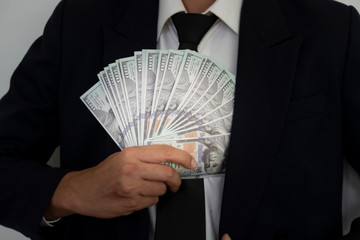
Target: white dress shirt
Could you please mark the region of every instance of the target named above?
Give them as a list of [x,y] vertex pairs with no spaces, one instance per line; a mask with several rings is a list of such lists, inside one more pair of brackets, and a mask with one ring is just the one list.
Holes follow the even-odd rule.
[[[198,47],[198,52],[203,55],[208,56],[225,66],[231,73],[236,74],[240,16],[240,10],[242,6],[242,0],[216,0],[212,6],[206,10],[203,14],[214,14],[219,18],[202,39]],[[220,216],[224,179],[224,175],[218,175],[204,178],[205,202],[206,224],[206,240],[212,240],[217,239],[219,227]],[[178,49],[179,44],[176,29],[170,17],[179,12],[187,12],[181,0],[159,0],[159,10],[157,40],[157,49]],[[153,239],[155,229],[156,215],[156,207],[149,208],[151,225],[150,228],[150,239]]]

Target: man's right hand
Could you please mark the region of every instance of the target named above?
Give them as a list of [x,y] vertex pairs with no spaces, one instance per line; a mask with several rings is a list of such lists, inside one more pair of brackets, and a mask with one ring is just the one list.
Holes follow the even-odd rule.
[[64,176],[60,182],[53,196],[49,207],[44,215],[47,220],[59,218],[73,214],[78,214],[100,218],[113,218],[130,214],[135,211],[143,209],[157,203],[160,196],[164,194],[168,187],[171,191],[176,192],[181,184],[181,180],[179,174],[169,166],[160,163],[166,162],[177,163],[188,169],[192,169],[197,167],[196,162],[189,153],[166,145],[148,145],[150,146],[134,147],[127,148],[120,152],[114,153],[98,165],[94,167],[80,171],[71,172]]

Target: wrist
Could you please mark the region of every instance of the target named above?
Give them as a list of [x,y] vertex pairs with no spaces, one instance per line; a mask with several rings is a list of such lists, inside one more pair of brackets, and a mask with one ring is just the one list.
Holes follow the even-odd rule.
[[74,209],[76,209],[76,200],[74,194],[73,195],[71,185],[71,181],[73,177],[76,173],[74,172],[70,172],[63,177],[56,189],[53,195],[50,203],[48,208],[47,209],[44,214],[44,218],[49,221],[54,220],[71,215],[75,213]]

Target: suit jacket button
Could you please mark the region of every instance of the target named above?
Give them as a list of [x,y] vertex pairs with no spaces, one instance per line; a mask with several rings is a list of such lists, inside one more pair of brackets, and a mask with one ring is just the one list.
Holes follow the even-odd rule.
[[284,231],[279,231],[275,233],[274,236],[274,240],[288,240],[288,233]]

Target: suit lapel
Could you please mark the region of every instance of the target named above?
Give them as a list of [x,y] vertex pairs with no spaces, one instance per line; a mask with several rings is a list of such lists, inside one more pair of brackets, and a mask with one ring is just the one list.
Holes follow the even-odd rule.
[[262,198],[276,153],[284,124],[291,92],[298,52],[302,39],[291,37],[277,0],[245,0],[242,11],[240,29],[238,66],[235,99],[235,105],[232,132],[229,150],[225,183],[223,197],[220,230],[220,236],[224,233],[229,233],[233,239],[247,239],[250,230],[254,222],[258,208]]
[[143,0],[141,1],[122,1],[124,2],[116,12],[116,16],[119,16],[116,21],[103,29],[104,45],[104,57],[103,62],[105,66],[113,62],[117,59],[125,57],[133,56],[134,52],[144,49],[156,49],[156,31],[157,27],[158,7],[158,0]]

